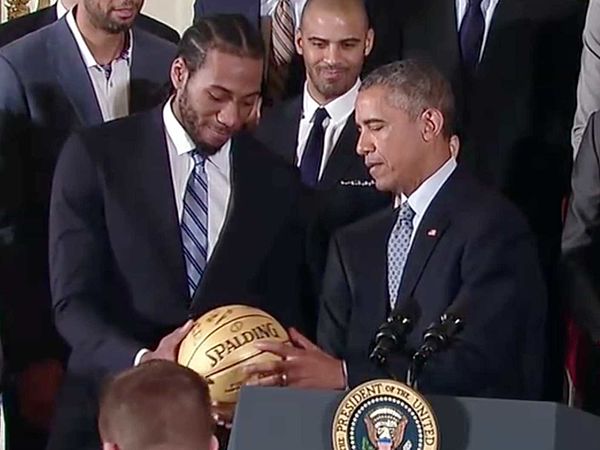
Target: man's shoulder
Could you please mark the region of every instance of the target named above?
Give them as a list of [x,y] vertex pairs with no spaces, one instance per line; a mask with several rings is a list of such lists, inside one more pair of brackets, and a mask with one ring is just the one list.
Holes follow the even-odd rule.
[[441,208],[446,211],[449,218],[456,228],[469,235],[478,235],[477,231],[484,232],[488,229],[504,229],[508,232],[516,230],[524,231],[529,230],[529,226],[522,212],[500,192],[478,180],[466,170],[459,167],[442,188],[430,206],[430,208]]
[[133,27],[134,53],[136,49],[136,46],[149,55],[165,55],[169,57],[174,57],[177,51],[177,47],[174,43],[159,36],[153,33],[139,24],[137,24]]
[[147,15],[143,14],[139,14],[136,23],[138,27],[147,31],[154,35],[170,42],[174,44],[178,43],[180,39],[179,33],[177,31],[166,24]]
[[53,23],[34,31],[0,48],[0,56],[9,61],[16,66],[21,66],[30,67],[34,66],[33,61],[37,64],[46,59],[41,57],[47,54],[48,48],[48,40],[52,38],[55,34],[58,23]]
[[158,128],[163,129],[162,115],[161,114],[162,109],[158,107],[151,110],[138,113],[85,128],[79,130],[73,133],[72,138],[76,140],[85,147],[91,149],[93,148],[95,153],[108,154],[123,152],[123,148],[128,148],[132,151],[136,148],[135,143],[141,141],[148,133],[151,129],[153,133]]

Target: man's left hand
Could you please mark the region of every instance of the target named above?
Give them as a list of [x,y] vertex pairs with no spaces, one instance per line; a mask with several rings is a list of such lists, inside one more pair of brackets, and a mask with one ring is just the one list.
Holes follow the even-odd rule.
[[344,389],[346,385],[342,361],[330,356],[292,327],[288,332],[293,346],[281,343],[267,342],[258,342],[254,345],[259,349],[280,356],[282,360],[247,365],[244,370],[249,379],[246,385],[265,386],[271,386],[282,385],[305,388]]

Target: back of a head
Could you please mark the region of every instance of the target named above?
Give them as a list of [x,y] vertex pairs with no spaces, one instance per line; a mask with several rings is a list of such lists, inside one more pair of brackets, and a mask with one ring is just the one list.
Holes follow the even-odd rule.
[[184,33],[179,43],[177,57],[181,57],[185,62],[188,68],[192,73],[201,68],[209,51],[216,50],[237,56],[258,59],[264,59],[264,43],[260,34],[244,16],[239,14],[219,14],[200,18],[190,27]]
[[214,423],[211,413],[210,397],[207,384],[200,376],[191,370],[175,363],[164,361],[152,361],[128,370],[117,376],[108,383],[101,399],[98,425],[102,442],[120,450],[210,450],[214,448]]
[[406,112],[413,120],[425,110],[429,108],[434,108],[440,111],[444,118],[444,125],[443,134],[447,139],[455,133],[455,104],[451,85],[436,67],[431,63],[425,60],[413,59],[407,59],[390,63],[373,70],[362,82],[360,90],[365,90],[375,86],[381,86],[390,90],[388,98],[392,104]]

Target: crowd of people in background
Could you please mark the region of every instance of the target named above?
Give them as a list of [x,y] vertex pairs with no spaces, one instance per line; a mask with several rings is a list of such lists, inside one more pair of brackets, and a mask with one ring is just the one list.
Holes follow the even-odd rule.
[[[373,336],[392,311],[409,308],[416,316],[406,345],[416,347],[426,328],[450,308],[464,316],[465,328],[449,351],[434,358],[424,369],[418,388],[426,394],[570,401],[600,415],[600,264],[600,105],[600,0],[195,0],[193,25],[182,34],[140,12],[144,0],[59,0],[54,6],[0,25],[0,323],[2,390],[9,449],[218,449],[206,383],[194,373],[172,362],[192,320],[216,307],[235,302],[262,308],[290,329],[292,345],[256,344],[283,359],[244,368],[255,385],[345,389],[387,374],[368,359]],[[405,354],[390,356],[389,368],[402,378],[409,364]],[[583,372],[564,371],[576,351],[587,363]]]

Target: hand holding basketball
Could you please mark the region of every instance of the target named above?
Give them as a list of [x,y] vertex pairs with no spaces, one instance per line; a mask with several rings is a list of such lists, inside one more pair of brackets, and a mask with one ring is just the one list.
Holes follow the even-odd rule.
[[155,350],[146,353],[141,357],[141,362],[144,362],[155,359],[159,359],[177,362],[177,353],[182,340],[186,337],[193,326],[194,322],[189,319],[184,325],[176,329],[171,333],[162,339]]

